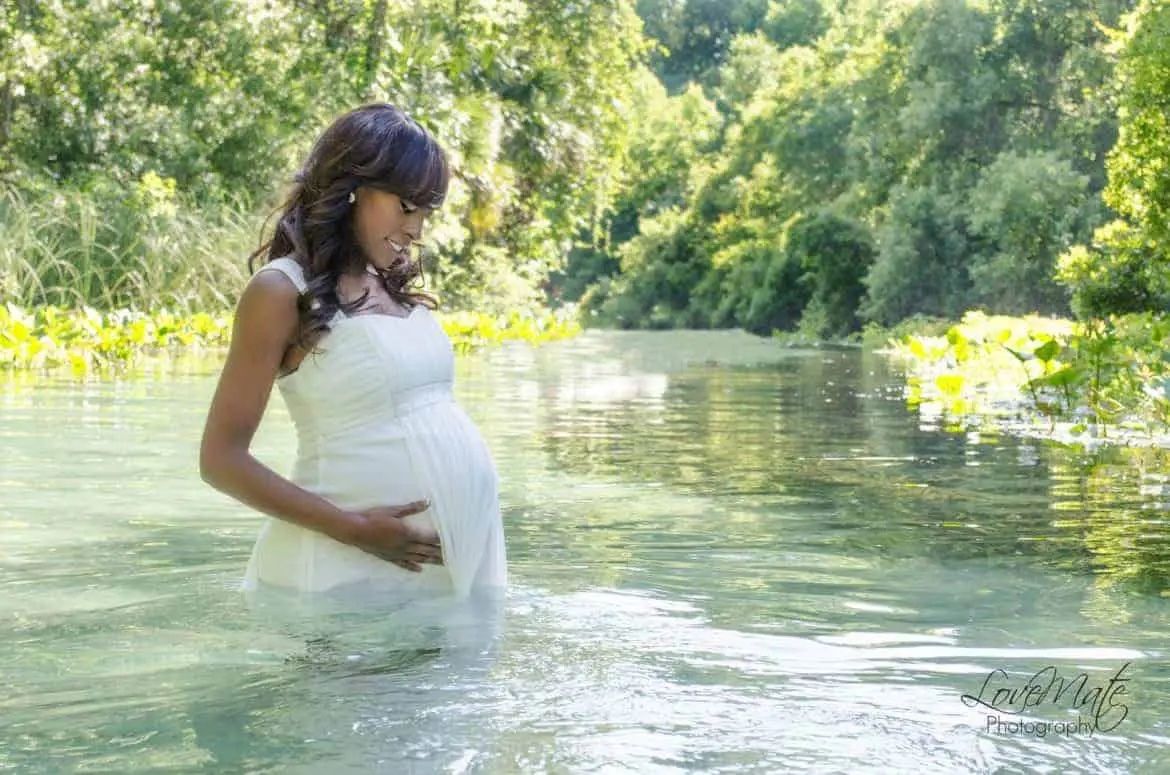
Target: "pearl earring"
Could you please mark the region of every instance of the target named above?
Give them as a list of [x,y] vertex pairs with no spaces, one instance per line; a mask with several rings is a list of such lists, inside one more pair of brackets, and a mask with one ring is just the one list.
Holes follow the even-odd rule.
[[351,191],[348,198],[349,203],[354,203],[356,199],[356,193]]

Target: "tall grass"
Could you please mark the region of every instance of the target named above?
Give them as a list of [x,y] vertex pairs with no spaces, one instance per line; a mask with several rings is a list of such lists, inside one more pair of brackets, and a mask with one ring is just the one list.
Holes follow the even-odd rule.
[[180,314],[230,309],[247,279],[246,256],[257,245],[259,218],[231,201],[199,205],[181,200],[161,178],[149,176],[129,191],[109,183],[94,183],[86,190],[49,185],[0,183],[0,299],[28,308],[43,307],[155,310],[165,309]]
[[[29,178],[18,185],[0,180],[0,370],[38,370],[65,367],[80,375],[128,366],[144,353],[181,347],[218,347],[228,343],[234,305],[248,278],[247,255],[257,246],[264,217],[231,197],[211,204],[187,201],[177,196],[172,182],[150,174],[129,188],[102,178],[71,188]],[[580,330],[571,308],[557,311],[510,309],[500,315],[471,310],[441,314],[441,322],[459,353],[514,338],[535,344],[576,334]]]

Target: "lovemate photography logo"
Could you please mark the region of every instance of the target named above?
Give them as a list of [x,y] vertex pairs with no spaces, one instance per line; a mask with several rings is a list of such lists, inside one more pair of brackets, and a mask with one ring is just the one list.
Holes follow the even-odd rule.
[[[1109,732],[1118,727],[1127,716],[1129,709],[1124,700],[1128,694],[1127,683],[1131,680],[1125,673],[1132,663],[1126,662],[1109,677],[1093,683],[1085,672],[1063,677],[1054,665],[1049,665],[1031,675],[1013,679],[1002,669],[993,670],[986,676],[977,694],[962,694],[961,701],[969,707],[984,707],[996,712],[987,716],[985,731],[994,734],[1025,734],[1043,737],[1049,734],[1090,736],[1096,732]],[[1011,719],[1010,716],[1038,716],[1048,713],[1058,713],[1061,709],[1075,711],[1078,716],[1055,721]]]

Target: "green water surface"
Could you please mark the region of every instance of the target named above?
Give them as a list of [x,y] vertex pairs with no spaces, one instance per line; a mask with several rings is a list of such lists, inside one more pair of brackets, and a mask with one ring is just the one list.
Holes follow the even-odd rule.
[[[263,517],[205,485],[197,474],[197,445],[218,370],[216,359],[125,379],[83,382],[0,374],[0,770],[27,772],[780,772],[1169,772],[1170,713],[1170,462],[1159,454],[1109,449],[1091,456],[1037,442],[946,431],[906,409],[899,379],[880,356],[849,350],[792,350],[740,332],[588,332],[573,340],[543,345],[509,344],[459,359],[457,397],[488,439],[501,474],[511,585],[503,606],[392,605],[359,611],[314,601],[250,602],[236,589]],[[962,696],[1026,685],[1037,672],[1084,685],[1034,705],[988,729],[990,710]],[[276,390],[253,450],[268,465],[287,474],[295,453],[293,429]],[[1068,722],[1063,733],[1008,728],[1022,720]]]

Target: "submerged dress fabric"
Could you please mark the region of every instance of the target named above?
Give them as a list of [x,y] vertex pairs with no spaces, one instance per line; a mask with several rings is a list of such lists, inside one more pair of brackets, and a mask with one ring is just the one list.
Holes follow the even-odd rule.
[[[432,526],[439,533],[444,565],[423,564],[421,572],[410,571],[313,530],[269,516],[256,540],[243,582],[245,592],[268,586],[308,592],[403,593],[451,594],[461,599],[480,589],[499,592],[507,585],[505,544],[498,496],[499,480],[493,459],[481,433],[453,397],[454,351],[447,336],[429,309],[418,304],[406,318],[369,312],[349,317],[339,313],[316,347],[294,371],[276,380],[296,429],[297,453],[290,480],[347,510],[399,505],[425,498],[431,500],[428,510],[403,518],[409,523]],[[303,293],[306,283],[299,264],[287,256],[270,262],[260,270],[281,270]]]

